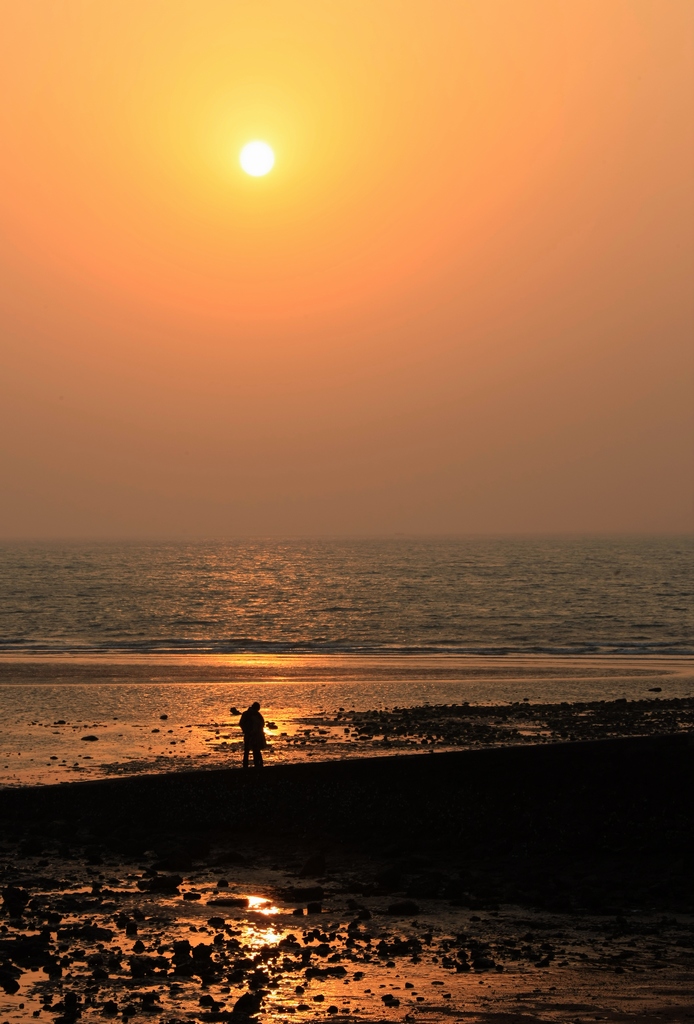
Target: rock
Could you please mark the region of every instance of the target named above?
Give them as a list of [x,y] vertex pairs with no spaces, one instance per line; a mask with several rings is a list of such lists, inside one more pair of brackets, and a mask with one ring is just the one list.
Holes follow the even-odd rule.
[[98,741],[99,737],[95,735],[91,734],[81,737],[81,740],[84,741],[89,742],[93,742]]
[[188,891],[183,894],[183,900],[188,901],[197,901],[201,899],[201,893],[196,891]]
[[376,948],[378,955],[383,958],[389,958],[395,956],[405,956],[418,955],[422,950],[421,942],[415,936],[408,939],[395,938],[392,942],[388,942],[381,940]]
[[302,907],[296,907],[292,912],[293,916],[304,916],[304,908]]
[[137,886],[141,891],[152,892],[176,892],[183,881],[182,876],[175,874],[169,875],[156,875],[151,878],[138,880]]
[[216,907],[247,908],[249,904],[247,898],[241,897],[221,897],[208,900],[206,906]]
[[29,900],[29,894],[25,889],[11,885],[1,889],[3,900],[3,905],[11,917],[21,917],[26,906]]
[[191,945],[189,941],[184,939],[185,940],[180,940],[174,941],[173,946],[174,953],[173,962],[178,963],[190,959],[191,955]]
[[389,905],[387,911],[389,914],[397,916],[405,916],[416,915],[420,913],[420,907],[412,900],[404,900]]
[[104,1003],[102,1007],[102,1011],[105,1015],[110,1016],[115,1016],[118,1011],[118,1006],[116,1002],[111,999]]
[[18,968],[11,964],[6,963],[0,965],[0,987],[9,995],[13,995],[18,991],[20,986],[17,979],[21,977],[22,972]]
[[50,933],[47,929],[37,934],[20,934],[7,938],[0,938],[0,961],[7,959],[14,965],[23,968],[31,968],[46,967],[52,959],[49,949],[50,941]]
[[208,919],[207,924],[211,927],[216,929],[220,929],[225,927],[225,919],[222,917],[215,916]]
[[53,1010],[62,1010],[63,1012],[60,1017],[55,1018],[54,1024],[73,1024],[81,1015],[81,1009],[80,1002],[76,993],[71,991],[64,994],[63,1001],[50,1008]]
[[[329,977],[342,978],[347,975],[347,970],[342,966],[321,968],[315,967],[308,967],[305,972],[305,976],[308,981],[313,978],[324,979]],[[302,987],[302,992],[304,991]]]
[[311,915],[314,914],[322,914],[322,904],[318,902],[309,902],[307,906],[307,914]]
[[238,999],[234,1005],[232,1013],[241,1015],[254,1016],[260,1012],[263,997],[260,992],[249,992],[245,993]]
[[60,928],[57,933],[59,942],[68,939],[76,939],[81,940],[89,944],[94,944],[98,942],[109,942],[113,937],[113,931],[94,924],[72,924]]
[[153,975],[160,972],[167,973],[169,966],[169,962],[164,956],[132,956],[129,961],[130,972],[133,978],[141,978]]
[[483,956],[478,956],[473,959],[472,966],[476,971],[480,971],[493,970],[496,966],[495,961]]

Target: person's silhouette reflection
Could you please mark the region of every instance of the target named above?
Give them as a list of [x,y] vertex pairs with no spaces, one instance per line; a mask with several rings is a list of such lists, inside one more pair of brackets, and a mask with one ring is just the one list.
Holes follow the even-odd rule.
[[243,768],[249,768],[249,757],[252,750],[254,767],[259,768],[263,767],[262,749],[266,746],[264,731],[264,719],[260,712],[260,706],[259,702],[255,702],[241,715],[240,725],[244,738],[244,745]]

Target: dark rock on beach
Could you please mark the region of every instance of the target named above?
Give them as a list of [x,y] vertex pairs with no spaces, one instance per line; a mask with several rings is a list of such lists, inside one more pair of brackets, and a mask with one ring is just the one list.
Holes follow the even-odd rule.
[[12,885],[4,887],[1,891],[3,899],[3,908],[9,913],[11,917],[21,917],[29,900],[29,894],[25,889]]
[[249,900],[245,897],[216,897],[207,901],[207,906],[227,908],[247,908],[249,905]]
[[14,964],[0,962],[0,986],[8,995],[12,995],[18,991],[20,987],[18,979],[21,978],[22,972]]
[[261,992],[251,992],[249,991],[241,996],[234,1005],[233,1014],[238,1015],[252,1016],[257,1015],[260,1011],[263,998]]

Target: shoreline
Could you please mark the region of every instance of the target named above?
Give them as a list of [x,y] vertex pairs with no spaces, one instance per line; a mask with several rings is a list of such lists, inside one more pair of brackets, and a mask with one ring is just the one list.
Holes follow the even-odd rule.
[[[694,696],[672,696],[694,682],[687,674],[676,679],[651,671],[637,677],[592,678],[538,680],[536,673],[522,681],[484,678],[464,681],[388,681],[363,679],[358,682],[239,682],[205,678],[193,683],[187,678],[157,677],[148,665],[137,678],[106,674],[103,687],[92,679],[92,666],[81,666],[86,681],[63,680],[61,667],[52,681],[5,684],[1,788],[49,785],[72,778],[134,777],[205,770],[223,770],[240,761],[242,743],[238,725],[239,709],[259,697],[267,715],[267,766],[350,761],[403,754],[526,747],[666,734],[694,735]],[[610,694],[596,700],[595,689]]]
[[689,671],[694,671],[694,651],[678,652],[593,651],[529,652],[514,651],[464,652],[440,650],[425,651],[418,649],[410,651],[403,650],[352,651],[254,651],[223,653],[199,651],[163,651],[141,652],[72,650],[68,651],[14,651],[0,650],[0,665],[27,664],[93,664],[182,666],[231,668],[235,667],[303,664],[318,667],[337,663],[352,664],[362,663],[387,665],[438,662],[449,665],[459,662],[461,667],[505,667],[516,662],[521,667],[539,664],[548,666],[587,663],[612,665],[616,662],[625,666],[662,661],[665,667],[678,662]]

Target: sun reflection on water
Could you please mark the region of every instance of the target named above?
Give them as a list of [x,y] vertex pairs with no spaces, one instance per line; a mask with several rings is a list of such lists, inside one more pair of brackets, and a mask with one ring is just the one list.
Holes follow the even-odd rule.
[[247,925],[243,931],[244,941],[247,945],[255,950],[265,947],[276,946],[282,938],[283,933],[272,927],[264,928],[257,928],[252,925]]
[[280,913],[280,908],[274,905],[266,898],[255,896],[248,896],[248,909],[253,912],[262,914],[268,916],[274,914]]

